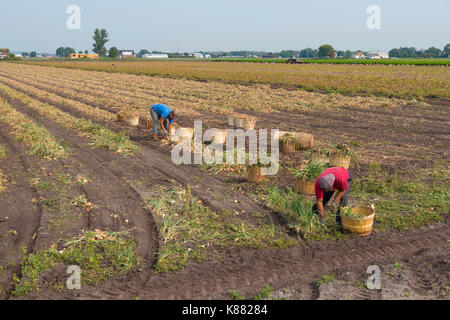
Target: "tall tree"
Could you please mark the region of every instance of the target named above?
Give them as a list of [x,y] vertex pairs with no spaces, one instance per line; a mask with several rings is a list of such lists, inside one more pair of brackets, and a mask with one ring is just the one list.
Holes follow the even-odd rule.
[[64,57],[68,57],[71,53],[76,53],[76,52],[73,48],[67,47],[65,47],[64,50]]
[[105,44],[109,41],[108,36],[109,38],[109,35],[105,29],[101,29],[101,30],[97,28],[94,33],[93,39],[95,42],[93,45],[93,52],[97,53],[98,54],[102,57],[106,56],[107,51],[105,47]]
[[389,57],[393,57],[398,58],[400,57],[400,50],[397,48],[393,48],[395,49],[391,49],[389,52]]
[[297,57],[299,56],[299,52],[294,50],[284,50],[280,52],[280,56],[283,58],[288,58]]
[[450,55],[450,44],[448,44],[444,47],[443,52],[444,57],[449,57]]
[[325,45],[320,46],[318,52],[318,56],[321,57],[330,57],[332,56],[334,52],[334,48],[330,45],[329,44],[325,44]]
[[56,51],[56,55],[59,57],[64,57],[65,52],[65,48],[63,47],[59,47]]
[[305,48],[307,49],[302,49],[300,52],[300,57],[303,58],[313,58],[315,55],[314,50],[311,48]]
[[37,56],[37,53],[34,51],[33,50],[30,54],[30,57],[33,58]]
[[425,57],[430,57],[437,58],[441,56],[442,51],[439,49],[435,47],[431,47],[423,52]]
[[118,49],[115,47],[111,47],[109,50],[108,56],[111,58],[117,58],[119,53]]
[[142,56],[146,54],[150,54],[150,51],[146,49],[142,49],[138,54],[140,56]]
[[344,54],[344,57],[347,58],[351,58],[353,54],[353,52],[349,50],[346,50]]

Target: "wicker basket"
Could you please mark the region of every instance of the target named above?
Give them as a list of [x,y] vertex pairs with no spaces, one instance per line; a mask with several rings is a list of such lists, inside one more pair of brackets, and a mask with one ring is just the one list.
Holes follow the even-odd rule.
[[374,220],[375,212],[373,208],[361,206],[357,206],[352,208],[352,212],[357,215],[362,217],[360,218],[355,218],[349,217],[341,213],[342,224],[343,228],[359,236],[367,236],[371,234]]
[[278,134],[273,137],[276,139],[280,139],[285,136],[285,135],[289,133],[290,132],[284,131],[278,131]]
[[244,119],[240,118],[236,118],[234,119],[235,123],[235,127],[238,128],[243,128],[244,126]]
[[192,140],[194,132],[195,131],[191,128],[178,128],[177,130],[176,128],[175,134],[178,138],[179,136],[180,141],[191,140]]
[[134,126],[138,126],[139,124],[139,116],[129,116],[125,118],[125,121],[127,125]]
[[298,178],[297,180],[296,189],[298,193],[309,195],[314,195],[315,193],[315,181],[308,181],[301,179],[303,178]]
[[260,183],[266,181],[266,176],[261,175],[261,168],[257,166],[251,166],[247,168],[247,177],[248,181],[256,183]]
[[218,144],[224,144],[226,141],[226,130],[214,129],[213,130],[213,136],[212,136],[210,141],[213,143]]
[[346,169],[348,169],[350,166],[351,160],[351,156],[337,156],[335,155],[331,157],[330,162],[330,166],[333,167],[342,167]]
[[280,140],[280,149],[281,153],[287,154],[292,153],[294,153],[296,150],[296,142],[291,140],[292,141],[288,141]]
[[234,127],[235,125],[235,120],[234,116],[228,116],[228,126],[230,127]]
[[298,148],[301,150],[305,150],[312,149],[314,146],[314,139],[313,135],[305,133],[296,133],[296,137],[298,138]]
[[245,130],[253,130],[255,128],[256,124],[256,120],[254,119],[244,119],[242,128]]

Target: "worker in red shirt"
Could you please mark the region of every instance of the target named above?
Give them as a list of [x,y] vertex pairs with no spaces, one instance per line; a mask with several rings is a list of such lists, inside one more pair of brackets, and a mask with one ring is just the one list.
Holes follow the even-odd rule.
[[322,222],[324,221],[325,217],[324,207],[330,200],[335,192],[338,191],[330,207],[331,211],[336,214],[336,222],[340,227],[342,226],[340,212],[340,206],[344,207],[348,205],[348,197],[352,182],[352,175],[347,169],[340,167],[333,167],[325,170],[323,172],[316,181],[315,186],[316,203],[313,207],[313,212],[319,215]]

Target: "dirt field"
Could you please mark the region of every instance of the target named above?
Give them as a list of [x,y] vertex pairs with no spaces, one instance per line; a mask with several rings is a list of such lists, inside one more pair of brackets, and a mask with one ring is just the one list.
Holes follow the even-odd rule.
[[[70,154],[50,161],[32,150],[41,145],[39,139],[19,139],[20,130],[15,128],[10,118],[0,122],[0,146],[4,146],[6,157],[0,159],[0,177],[4,190],[0,192],[0,297],[4,299],[231,299],[260,297],[274,299],[448,299],[450,295],[449,252],[450,248],[449,189],[450,102],[446,100],[431,100],[421,103],[409,100],[336,96],[330,98],[318,93],[307,93],[258,85],[254,87],[64,69],[0,63],[0,98],[35,124],[44,127]],[[333,216],[327,220],[329,230],[316,239],[293,234],[284,215],[267,201],[269,186],[284,190],[296,182],[285,168],[298,165],[309,157],[306,151],[281,156],[282,171],[266,184],[258,185],[247,182],[245,174],[239,170],[214,174],[195,165],[174,165],[170,159],[171,146],[152,140],[143,120],[136,129],[115,121],[115,115],[124,104],[139,107],[143,115],[156,100],[179,106],[178,125],[189,127],[199,118],[209,127],[226,128],[226,113],[250,114],[258,119],[257,128],[274,128],[312,133],[318,146],[346,142],[354,147],[359,162],[349,167],[359,182],[349,197],[375,203],[378,215],[373,233],[368,237],[362,238],[334,231]],[[67,243],[89,230],[99,230],[93,243],[105,232],[117,241],[118,251],[128,253],[118,262],[105,251],[101,265],[112,269],[104,278],[94,278],[80,290],[66,290],[62,284],[67,279],[66,268],[82,258],[63,255],[69,251]],[[381,266],[381,290],[368,290],[366,268],[371,265]],[[167,213],[180,214],[188,210],[194,222],[177,229],[167,219]],[[49,105],[73,117],[59,122],[57,114]],[[103,127],[82,127],[78,119],[87,119]],[[375,179],[372,185],[387,191],[369,191],[361,185]],[[128,247],[120,234],[127,234],[135,246]],[[246,108],[259,98],[263,104],[257,109]],[[299,107],[289,108],[289,98],[296,99]],[[129,142],[139,150],[124,156],[122,150],[133,150]],[[139,265],[133,263],[133,249],[140,260]],[[323,99],[335,99],[321,109]],[[37,253],[49,250],[45,260]],[[173,209],[163,202],[172,198]],[[113,135],[121,131],[127,139]],[[229,100],[229,108],[220,108]],[[308,106],[300,108],[302,100]]]

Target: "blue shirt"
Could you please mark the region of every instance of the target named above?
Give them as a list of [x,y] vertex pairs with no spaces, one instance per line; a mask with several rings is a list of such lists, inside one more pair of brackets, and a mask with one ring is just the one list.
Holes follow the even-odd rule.
[[172,111],[167,105],[161,104],[157,104],[152,106],[153,110],[158,114],[158,116],[165,118],[163,119],[168,119],[170,124],[172,124],[173,120],[174,119],[169,119],[169,115]]

